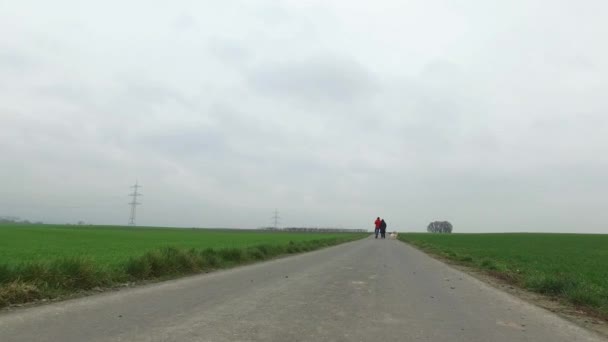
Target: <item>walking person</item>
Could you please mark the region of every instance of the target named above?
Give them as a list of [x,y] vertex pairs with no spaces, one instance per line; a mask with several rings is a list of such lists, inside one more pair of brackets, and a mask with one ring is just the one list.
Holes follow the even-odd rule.
[[384,219],[382,219],[380,225],[381,238],[385,240],[386,232],[387,225]]
[[380,217],[376,217],[378,218],[375,221],[375,237],[377,240],[380,231],[381,221]]

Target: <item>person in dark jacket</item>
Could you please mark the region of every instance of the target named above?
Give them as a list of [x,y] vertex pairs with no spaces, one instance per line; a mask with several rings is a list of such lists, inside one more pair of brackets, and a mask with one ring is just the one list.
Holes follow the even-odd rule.
[[386,232],[387,225],[384,219],[382,219],[380,224],[380,228],[381,238],[385,240]]

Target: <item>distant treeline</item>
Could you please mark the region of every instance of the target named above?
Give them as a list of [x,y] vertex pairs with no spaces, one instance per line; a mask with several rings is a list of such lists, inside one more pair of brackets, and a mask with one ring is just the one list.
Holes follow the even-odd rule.
[[32,222],[28,220],[23,220],[17,217],[9,216],[0,216],[0,224],[44,224],[41,222]]
[[263,227],[259,230],[275,231],[298,232],[320,232],[343,233],[364,233],[368,232],[364,229],[358,229],[336,228],[330,228],[308,227],[287,227],[283,228],[267,227]]

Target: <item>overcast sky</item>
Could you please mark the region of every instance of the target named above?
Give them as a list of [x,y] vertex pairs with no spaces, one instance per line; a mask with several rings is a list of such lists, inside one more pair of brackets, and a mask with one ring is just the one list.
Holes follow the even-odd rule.
[[282,225],[371,228],[376,215],[385,217],[391,230],[423,230],[431,220],[450,220],[458,232],[542,231],[608,233],[608,29],[606,1],[517,0],[509,1],[459,0],[331,1],[327,0],[135,1],[19,1],[0,3],[0,214],[57,223],[84,221],[96,224],[126,224],[129,217],[129,188],[137,179],[143,186],[138,225],[254,228],[270,225],[274,208],[279,210]]

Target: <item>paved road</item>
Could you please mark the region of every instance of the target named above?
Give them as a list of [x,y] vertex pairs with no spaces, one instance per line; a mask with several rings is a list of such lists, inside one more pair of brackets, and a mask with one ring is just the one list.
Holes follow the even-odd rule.
[[567,322],[556,316],[488,286],[473,278],[449,267],[398,241],[366,239],[306,254],[194,277],[0,314],[0,341],[65,341],[367,341],[568,341],[607,341],[602,338]]

